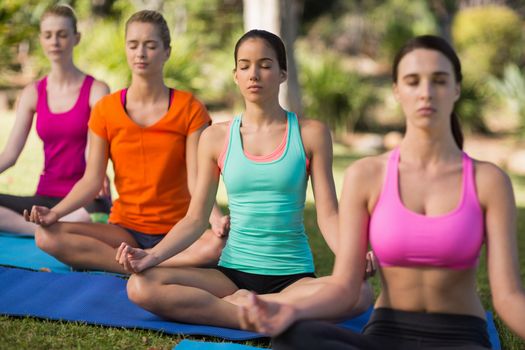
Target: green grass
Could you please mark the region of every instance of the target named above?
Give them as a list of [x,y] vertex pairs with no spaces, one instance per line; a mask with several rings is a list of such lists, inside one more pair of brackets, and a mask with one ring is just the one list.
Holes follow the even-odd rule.
[[[31,318],[0,317],[0,349],[131,349],[170,349],[183,339],[187,338],[221,342],[222,340],[209,337],[205,338],[174,336],[150,331],[100,327],[78,323],[47,321]],[[26,147],[16,166],[0,175],[0,193],[32,194],[35,189],[42,163],[41,145],[33,129]],[[309,201],[305,210],[305,224],[313,251],[318,275],[325,275],[330,273],[333,263],[333,256],[324,242],[316,224],[316,215],[312,200],[313,196],[309,190]],[[512,178],[519,207],[518,248],[520,252],[525,252],[525,177],[513,176]],[[334,175],[339,194],[342,183],[342,174],[347,165],[360,157],[339,144],[334,149]],[[495,317],[503,348],[507,350],[518,350],[525,349],[525,343],[511,333],[496,315]],[[492,311],[484,254],[480,263],[478,275],[478,288],[484,307]],[[12,114],[0,115],[0,150],[4,147],[14,119]],[[520,254],[520,261],[522,281],[525,280],[525,254]],[[269,342],[244,342],[253,346],[267,347]],[[219,201],[224,203],[226,198],[224,188],[219,189]],[[377,294],[379,288],[378,278],[373,278],[372,283]]]

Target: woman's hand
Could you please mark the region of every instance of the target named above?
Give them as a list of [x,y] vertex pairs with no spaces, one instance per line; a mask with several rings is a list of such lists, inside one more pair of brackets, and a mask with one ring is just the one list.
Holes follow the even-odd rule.
[[272,336],[275,336],[283,332],[292,324],[296,321],[296,309],[290,305],[283,304],[275,302],[271,302],[265,301],[259,297],[254,293],[250,293],[247,297],[247,302],[245,306],[240,306],[238,317],[242,329],[255,331]]
[[118,263],[127,271],[131,273],[138,273],[156,265],[159,263],[158,258],[154,255],[147,251],[139,248],[134,248],[124,242],[119,246],[115,259]]
[[217,219],[211,219],[210,222],[211,228],[214,234],[220,238],[227,236],[229,232],[230,226],[230,219],[229,215],[225,215],[223,216],[222,216]]
[[53,224],[58,221],[59,217],[57,213],[46,207],[42,206],[33,206],[30,213],[25,209],[23,215],[26,221],[35,223],[35,224],[43,226],[49,226]]

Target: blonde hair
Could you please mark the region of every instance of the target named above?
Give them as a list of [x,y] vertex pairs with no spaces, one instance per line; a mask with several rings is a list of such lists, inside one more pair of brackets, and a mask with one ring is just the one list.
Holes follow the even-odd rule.
[[159,12],[151,10],[143,10],[133,14],[127,21],[125,26],[126,32],[130,24],[136,22],[153,24],[158,29],[161,40],[165,48],[171,48],[171,41],[170,32],[166,21],[163,16]]
[[77,19],[73,8],[68,5],[64,4],[58,4],[50,7],[45,10],[40,19],[40,23],[46,18],[50,16],[58,16],[67,18],[71,20],[72,29],[75,34],[77,33]]

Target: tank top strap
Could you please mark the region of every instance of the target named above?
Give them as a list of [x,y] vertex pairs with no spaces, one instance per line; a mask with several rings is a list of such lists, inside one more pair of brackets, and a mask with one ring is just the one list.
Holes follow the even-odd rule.
[[91,76],[87,74],[82,84],[79,95],[77,100],[77,104],[82,105],[89,105],[89,100],[91,88],[95,79]]
[[235,116],[231,123],[230,130],[230,135],[228,151],[228,154],[231,149],[235,150],[240,147],[241,153],[242,151],[242,141],[240,131],[241,122],[242,120],[240,115],[236,116]]
[[302,143],[299,125],[298,119],[297,115],[293,112],[289,111],[287,111],[287,120],[289,131],[289,136],[288,143],[298,143],[302,148]]
[[463,179],[464,197],[470,199],[475,198],[473,199],[477,200],[477,193],[475,183],[475,171],[473,161],[464,151],[463,153]]
[[388,193],[391,196],[398,196],[399,177],[399,173],[398,169],[399,165],[400,153],[399,147],[396,147],[391,153],[388,158],[387,165],[385,171],[385,175],[382,193],[381,192],[381,196]]
[[46,90],[47,84],[47,76],[46,76],[41,79],[42,80],[37,81],[36,85],[37,93],[37,111],[39,108],[38,106],[42,104],[42,103],[47,105],[47,88]]

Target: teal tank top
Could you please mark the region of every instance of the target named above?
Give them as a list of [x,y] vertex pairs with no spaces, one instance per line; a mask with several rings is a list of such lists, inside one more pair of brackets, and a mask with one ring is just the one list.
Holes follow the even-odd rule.
[[287,126],[286,144],[283,152],[278,158],[265,162],[258,162],[250,159],[244,154],[240,132],[241,117],[235,117],[231,123],[229,140],[222,169],[223,180],[227,191],[231,222],[229,236],[218,265],[249,273],[265,275],[284,275],[314,272],[313,259],[304,227],[303,218],[307,182],[306,157],[302,142],[298,120],[294,113],[287,111]]

